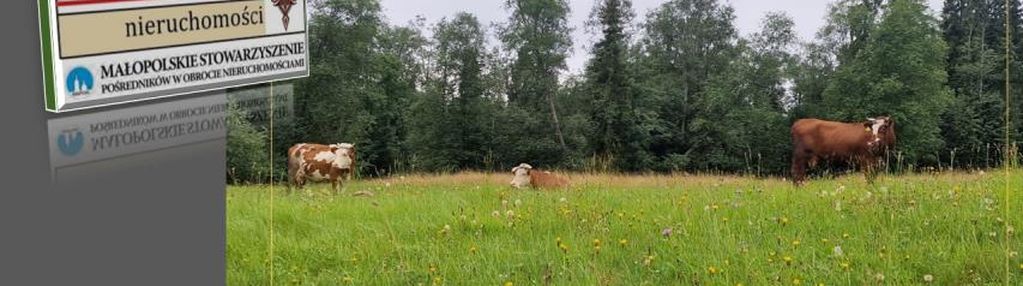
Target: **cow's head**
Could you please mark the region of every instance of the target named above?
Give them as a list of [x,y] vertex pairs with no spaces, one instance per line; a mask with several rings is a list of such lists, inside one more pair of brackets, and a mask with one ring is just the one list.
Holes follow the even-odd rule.
[[339,168],[351,168],[355,158],[355,148],[354,144],[346,143],[338,143],[329,145],[331,152],[335,154],[335,160],[334,165]]
[[868,118],[864,125],[871,134],[871,140],[867,142],[869,147],[886,147],[894,145],[895,139],[895,135],[894,128],[895,124],[893,119],[888,116],[879,116],[881,117]]
[[335,143],[337,144],[333,144],[329,145],[331,152],[335,152],[335,153],[348,155],[350,156],[354,154],[355,150],[355,145],[350,143]]
[[530,164],[523,163],[511,170],[514,175],[513,179],[511,182],[511,186],[517,188],[522,188],[528,186],[531,182],[530,173],[533,168]]

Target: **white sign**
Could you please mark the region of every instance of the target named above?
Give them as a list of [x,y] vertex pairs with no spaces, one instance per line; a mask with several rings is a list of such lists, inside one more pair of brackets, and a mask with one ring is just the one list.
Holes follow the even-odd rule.
[[308,76],[308,52],[306,30],[306,0],[39,0],[46,111],[63,112],[267,82]]

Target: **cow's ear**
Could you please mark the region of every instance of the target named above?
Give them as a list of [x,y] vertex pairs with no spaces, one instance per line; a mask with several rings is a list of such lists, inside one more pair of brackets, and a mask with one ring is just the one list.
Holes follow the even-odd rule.
[[512,173],[515,174],[520,167],[515,167],[512,169]]
[[864,122],[863,125],[865,128],[869,130],[872,129],[873,125],[873,123],[869,121],[868,122]]

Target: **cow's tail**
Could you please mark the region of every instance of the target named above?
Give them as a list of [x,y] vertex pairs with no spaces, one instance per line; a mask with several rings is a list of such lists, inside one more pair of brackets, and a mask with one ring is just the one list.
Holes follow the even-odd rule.
[[298,152],[301,147],[302,144],[297,144],[288,149],[288,158],[291,159],[297,158]]
[[292,185],[297,186],[299,185],[299,176],[301,176],[301,157],[300,151],[303,144],[298,144],[288,149],[287,160],[287,169],[289,177],[289,181]]

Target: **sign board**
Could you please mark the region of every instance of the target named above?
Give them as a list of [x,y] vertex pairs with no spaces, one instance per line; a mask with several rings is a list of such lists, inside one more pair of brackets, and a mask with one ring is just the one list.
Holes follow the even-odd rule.
[[306,30],[306,0],[39,0],[39,9],[46,111],[63,112],[267,82],[308,76],[308,52]]

